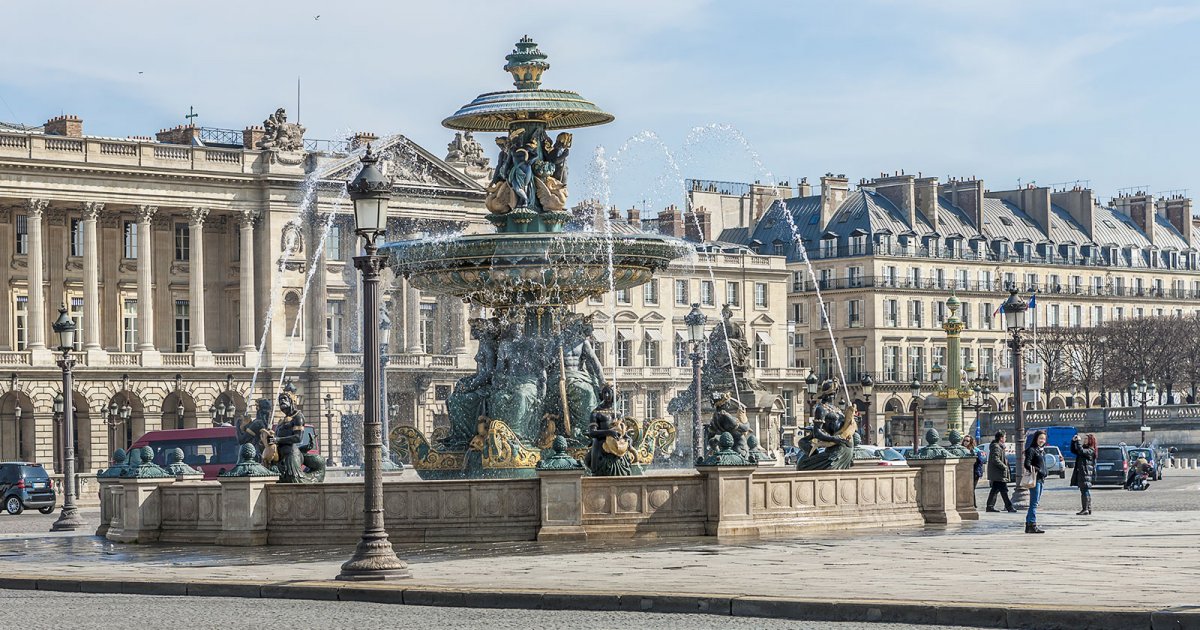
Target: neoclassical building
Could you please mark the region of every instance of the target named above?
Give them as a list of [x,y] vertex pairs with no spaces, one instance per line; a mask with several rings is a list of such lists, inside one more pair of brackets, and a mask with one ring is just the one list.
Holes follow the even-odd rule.
[[[356,146],[374,140],[393,182],[388,239],[484,226],[480,180],[489,175],[478,144],[458,138],[451,165],[399,135],[379,140],[365,133],[340,143],[302,140],[302,128],[289,139],[278,119],[242,131],[180,127],[159,132],[156,137],[109,138],[85,135],[80,118],[60,115],[41,126],[0,125],[0,322],[0,458],[59,463],[61,416],[55,409],[62,385],[50,326],[61,303],[78,325],[74,404],[80,471],[104,468],[110,452],[152,429],[209,426],[218,412],[230,419],[242,413],[254,398],[275,396],[285,379],[295,379],[310,423],[332,433],[330,447],[338,455],[343,441],[341,418],[360,414],[363,384],[358,333],[358,279],[350,261],[358,246],[344,184],[357,170]],[[387,374],[393,415],[414,423],[431,424],[451,383],[470,370],[465,305],[427,297],[389,276],[385,281],[390,327]]]

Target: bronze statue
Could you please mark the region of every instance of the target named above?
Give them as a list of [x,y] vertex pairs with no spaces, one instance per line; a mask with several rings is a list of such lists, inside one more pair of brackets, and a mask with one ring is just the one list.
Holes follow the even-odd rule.
[[599,401],[599,392],[604,384],[603,368],[595,352],[591,339],[593,328],[589,317],[580,317],[567,324],[553,353],[547,359],[547,386],[554,389],[546,398],[546,413],[554,417],[556,429],[553,433],[573,439],[583,434],[584,424],[590,418]]
[[498,322],[492,319],[476,318],[470,321],[471,333],[472,337],[478,340],[478,349],[475,356],[476,372],[459,380],[447,402],[447,407],[451,422],[451,431],[444,443],[450,448],[463,448],[477,432],[478,418],[485,413],[489,397],[492,391],[492,381],[497,359]]
[[712,392],[712,403],[714,410],[711,423],[705,426],[705,438],[709,453],[718,450],[718,440],[723,433],[728,433],[733,439],[732,449],[746,459],[750,459],[751,452],[748,443],[748,437],[751,432],[751,428],[747,419],[745,406],[737,399],[727,392],[722,393]]
[[848,421],[845,412],[834,405],[832,401],[837,394],[838,386],[836,380],[826,380],[821,385],[819,392],[819,402],[814,412],[814,423],[806,430],[807,435],[799,440],[800,456],[795,469],[805,470],[848,469],[853,463],[853,447],[852,436],[857,430],[857,422],[853,415]]
[[632,475],[631,464],[630,443],[623,425],[612,410],[614,395],[613,387],[606,385],[600,391],[600,403],[593,412],[592,421],[587,434],[592,440],[591,450],[586,454],[584,463],[593,476],[628,476]]
[[279,452],[278,468],[280,475],[280,483],[309,483],[323,480],[325,470],[323,457],[308,453],[312,447],[312,433],[306,430],[304,416],[296,406],[295,397],[289,392],[285,391],[278,396],[278,406],[285,419],[276,429],[275,439]]
[[255,460],[270,466],[277,460],[277,452],[274,441],[274,432],[272,428],[272,406],[270,400],[264,398],[256,400],[256,413],[254,418],[245,417],[240,424],[237,436],[239,444],[251,444],[255,449]]

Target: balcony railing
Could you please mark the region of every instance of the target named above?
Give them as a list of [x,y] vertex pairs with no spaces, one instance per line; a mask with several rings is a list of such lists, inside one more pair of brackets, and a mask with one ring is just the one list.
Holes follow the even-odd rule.
[[6,351],[0,353],[0,365],[5,366],[27,366],[31,365],[31,353],[26,351]]
[[[823,292],[829,291],[883,288],[901,290],[976,293],[1008,294],[1007,284],[1003,280],[987,281],[963,281],[948,279],[926,278],[917,279],[905,278],[901,279],[888,276],[860,276],[852,278],[842,278],[819,280],[815,285]],[[1046,285],[1039,282],[1019,282],[1015,284],[1018,291],[1028,293],[1037,292],[1044,295],[1072,295],[1096,297],[1125,297],[1159,299],[1168,298],[1183,300],[1200,300],[1200,288],[1190,289],[1134,288],[1114,285],[1102,288],[1091,286]],[[792,282],[792,293],[805,293],[814,290],[813,282]]]

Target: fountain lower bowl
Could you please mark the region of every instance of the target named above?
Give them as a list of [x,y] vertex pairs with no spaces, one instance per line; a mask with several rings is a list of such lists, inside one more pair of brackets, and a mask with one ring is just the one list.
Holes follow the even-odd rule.
[[631,288],[649,281],[653,274],[691,251],[690,244],[675,238],[652,234],[614,235],[592,232],[564,232],[557,233],[485,234],[461,236],[452,240],[430,239],[389,243],[381,247],[381,253],[388,255],[391,268],[399,275],[405,276],[413,287],[430,294],[456,296],[490,308],[529,304],[574,304],[609,291]]

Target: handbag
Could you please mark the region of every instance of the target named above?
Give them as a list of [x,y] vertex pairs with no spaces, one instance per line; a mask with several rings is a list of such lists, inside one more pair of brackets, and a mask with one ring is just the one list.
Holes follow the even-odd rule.
[[1032,489],[1036,487],[1037,479],[1037,472],[1026,468],[1021,478],[1019,485],[1021,488]]

